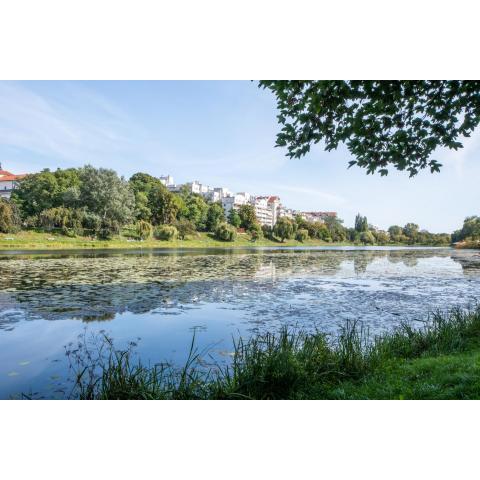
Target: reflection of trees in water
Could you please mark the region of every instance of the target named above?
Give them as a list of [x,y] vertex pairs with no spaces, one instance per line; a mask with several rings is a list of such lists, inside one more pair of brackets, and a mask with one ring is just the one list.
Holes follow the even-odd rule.
[[416,265],[419,258],[450,257],[449,251],[383,251],[379,250],[333,251],[284,251],[245,253],[210,254],[126,255],[83,256],[15,258],[0,261],[0,317],[6,309],[20,309],[30,318],[78,318],[85,321],[112,320],[117,312],[143,313],[160,310],[164,313],[176,314],[185,309],[192,308],[199,302],[232,302],[254,291],[256,295],[273,292],[276,279],[287,278],[318,278],[335,276],[341,269],[353,263],[353,270],[356,275],[366,274],[369,265],[376,260],[386,259],[392,263],[402,262],[407,267]]
[[475,252],[475,253],[458,250],[452,254],[452,260],[457,263],[461,264],[463,274],[469,276],[476,276],[480,275],[480,252]]

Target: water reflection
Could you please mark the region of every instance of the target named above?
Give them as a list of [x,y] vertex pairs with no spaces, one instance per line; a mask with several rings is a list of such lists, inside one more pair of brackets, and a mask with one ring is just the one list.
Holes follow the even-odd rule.
[[106,330],[121,343],[141,336],[138,353],[145,362],[172,361],[182,363],[190,345],[192,332],[196,330],[199,349],[214,345],[215,358],[227,358],[232,335],[247,335],[256,331],[275,330],[284,325],[333,332],[347,319],[360,318],[373,333],[390,329],[401,320],[421,320],[429,310],[473,303],[480,295],[480,253],[470,251],[397,249],[263,250],[258,251],[117,253],[8,256],[0,257],[0,399],[35,388],[47,397],[61,396],[68,373],[63,348],[86,328],[91,332]]
[[[405,295],[423,294],[425,289],[449,302],[467,276],[477,279],[480,275],[480,255],[474,252],[439,249],[435,250],[328,250],[232,252],[220,254],[203,253],[66,255],[5,257],[0,260],[0,328],[12,328],[14,323],[24,319],[74,319],[86,322],[114,320],[116,313],[159,313],[177,315],[203,303],[227,304],[232,308],[241,308],[257,317],[262,311],[270,309],[269,316],[273,316],[279,305],[289,305],[287,315],[292,313],[291,305],[299,303],[299,296],[311,295],[308,305],[305,299],[295,313],[299,318],[310,315],[312,306],[321,297],[324,304],[322,308],[316,306],[316,312],[351,311],[372,315],[357,309],[358,295],[376,296],[375,303],[392,305],[406,299]],[[467,300],[476,295],[475,286],[463,290]]]

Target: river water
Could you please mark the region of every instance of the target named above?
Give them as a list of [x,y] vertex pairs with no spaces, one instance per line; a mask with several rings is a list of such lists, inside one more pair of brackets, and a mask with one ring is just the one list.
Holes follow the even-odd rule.
[[387,331],[402,321],[422,322],[429,312],[473,305],[480,296],[480,252],[444,248],[329,247],[323,248],[296,248],[189,251],[60,252],[55,254],[0,253],[0,398],[12,398],[23,392],[39,398],[64,398],[69,374],[65,350],[81,335],[92,335],[105,331],[121,349],[131,340],[137,343],[136,352],[144,363],[171,362],[179,365],[185,360],[194,332],[198,350],[206,349],[208,358],[218,361],[230,358],[233,337],[247,337],[256,332],[277,331],[281,326],[334,333],[348,320],[359,319],[372,334]]

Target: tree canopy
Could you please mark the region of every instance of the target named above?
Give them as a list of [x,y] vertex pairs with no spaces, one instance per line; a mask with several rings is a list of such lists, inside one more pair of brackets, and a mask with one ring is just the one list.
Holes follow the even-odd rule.
[[287,147],[289,158],[299,158],[309,152],[312,145],[323,141],[326,152],[334,150],[343,142],[355,159],[349,161],[349,166],[357,165],[366,169],[369,174],[377,172],[387,176],[390,167],[408,171],[411,177],[426,167],[432,172],[439,171],[441,164],[430,156],[439,146],[456,150],[463,147],[459,137],[469,137],[480,121],[480,81],[275,81],[260,81],[260,87],[267,88],[275,94],[279,111],[278,120],[282,127],[277,136],[276,146]]

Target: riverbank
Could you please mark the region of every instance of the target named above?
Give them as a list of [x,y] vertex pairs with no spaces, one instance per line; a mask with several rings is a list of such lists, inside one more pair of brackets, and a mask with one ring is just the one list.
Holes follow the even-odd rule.
[[[202,365],[202,355],[196,351],[193,342],[188,361],[180,370],[167,366],[146,367],[134,361],[132,349],[121,351],[115,348],[112,340],[107,337],[103,339],[103,352],[108,351],[108,355],[101,358],[91,352],[83,351],[72,364],[78,373],[73,398],[86,399],[480,399],[480,306],[468,312],[454,310],[448,313],[435,315],[419,330],[405,324],[389,334],[369,339],[359,324],[348,324],[337,338],[332,339],[321,333],[309,334],[284,330],[278,335],[268,334],[256,336],[246,341],[239,340],[234,346],[232,365],[228,368],[212,367],[207,373]],[[97,359],[95,364],[84,364],[85,357]]]
[[[87,237],[68,237],[63,235],[32,231],[22,231],[15,234],[0,234],[0,251],[26,250],[33,251],[37,250],[46,251],[53,250],[126,249],[150,249],[154,248],[167,249],[200,249],[217,248],[260,247],[291,247],[300,246],[304,247],[325,246],[356,246],[351,242],[343,242],[331,243],[315,239],[311,239],[300,242],[296,240],[274,241],[263,237],[253,242],[248,234],[238,234],[236,240],[232,242],[221,241],[214,238],[212,234],[201,232],[184,240],[163,241],[152,238],[144,241],[134,240],[128,237],[118,236],[110,240],[100,240]],[[400,244],[388,244],[388,246],[408,246]]]
[[458,249],[480,249],[480,240],[466,240],[464,241],[458,242],[454,244],[454,247]]

